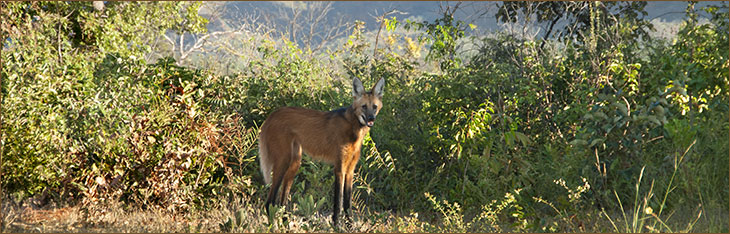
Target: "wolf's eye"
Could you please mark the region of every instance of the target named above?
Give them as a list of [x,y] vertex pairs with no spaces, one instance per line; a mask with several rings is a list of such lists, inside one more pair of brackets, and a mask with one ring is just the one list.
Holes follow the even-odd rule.
[[362,105],[363,110],[364,109],[367,109],[367,105]]
[[377,105],[373,105],[373,109],[377,109]]

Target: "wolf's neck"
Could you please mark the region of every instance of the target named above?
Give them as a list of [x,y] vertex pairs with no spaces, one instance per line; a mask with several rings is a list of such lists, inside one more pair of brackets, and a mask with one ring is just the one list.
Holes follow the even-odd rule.
[[358,130],[367,126],[362,123],[361,123],[355,113],[355,109],[352,105],[348,107],[347,108],[345,112],[345,117],[348,121],[352,123],[353,129]]

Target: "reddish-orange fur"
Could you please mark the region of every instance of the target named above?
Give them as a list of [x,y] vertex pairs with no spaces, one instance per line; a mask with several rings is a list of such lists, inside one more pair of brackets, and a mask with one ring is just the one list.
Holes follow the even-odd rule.
[[286,204],[294,177],[301,164],[301,157],[302,151],[314,159],[334,165],[335,182],[334,186],[335,210],[333,214],[333,220],[336,226],[339,213],[340,204],[344,198],[345,214],[349,217],[349,212],[353,175],[355,167],[359,159],[362,140],[374,122],[376,116],[382,106],[381,98],[384,79],[380,80],[370,92],[364,92],[361,82],[356,77],[353,83],[353,90],[354,100],[351,106],[337,110],[326,112],[295,107],[283,107],[272,113],[261,127],[259,138],[259,149],[261,169],[266,183],[272,183],[268,196],[266,206],[275,203],[282,205]]

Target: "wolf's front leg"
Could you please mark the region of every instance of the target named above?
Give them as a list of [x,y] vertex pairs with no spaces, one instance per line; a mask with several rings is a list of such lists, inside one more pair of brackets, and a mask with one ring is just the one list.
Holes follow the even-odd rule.
[[332,218],[334,227],[338,227],[338,222],[340,209],[343,202],[344,177],[344,173],[342,173],[341,166],[337,165],[334,169],[335,173],[335,179],[333,187],[333,192],[334,200],[333,198],[334,205]]

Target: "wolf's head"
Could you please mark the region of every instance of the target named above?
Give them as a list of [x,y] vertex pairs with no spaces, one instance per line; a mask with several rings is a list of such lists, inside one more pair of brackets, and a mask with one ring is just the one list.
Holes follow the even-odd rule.
[[372,127],[379,111],[382,107],[382,103],[381,101],[383,93],[383,87],[385,82],[382,77],[369,92],[365,92],[362,82],[356,77],[353,81],[353,91],[354,101],[352,105],[354,113],[361,125],[365,126]]

